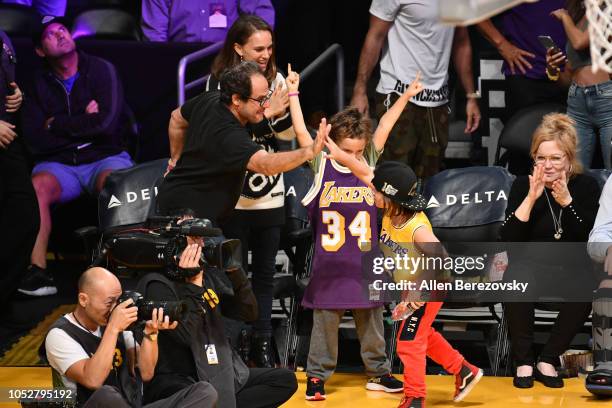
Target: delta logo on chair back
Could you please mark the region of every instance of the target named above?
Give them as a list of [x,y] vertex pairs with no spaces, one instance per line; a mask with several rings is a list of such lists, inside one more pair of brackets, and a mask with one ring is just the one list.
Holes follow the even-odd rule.
[[151,188],[142,189],[136,192],[132,191],[125,192],[125,201],[123,202],[116,197],[115,195],[111,195],[107,207],[107,209],[118,207],[123,205],[123,203],[130,204],[135,202],[139,200],[145,201],[150,200],[158,195],[158,189],[156,185],[155,187]]
[[426,208],[437,208],[443,205],[449,206],[458,205],[465,205],[474,204],[489,203],[502,200],[506,201],[508,200],[505,190],[500,190],[498,191],[493,190],[489,191],[481,192],[476,192],[472,194],[468,193],[456,195],[452,194],[447,194],[445,199],[441,202],[433,195],[431,195]]

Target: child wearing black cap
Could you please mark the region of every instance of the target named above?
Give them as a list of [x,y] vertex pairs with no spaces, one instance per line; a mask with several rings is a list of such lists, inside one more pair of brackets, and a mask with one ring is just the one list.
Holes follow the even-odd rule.
[[[329,156],[340,162],[349,168],[363,181],[375,190],[375,202],[377,207],[384,209],[384,214],[380,236],[380,245],[384,253],[396,255],[411,253],[410,249],[414,246],[422,253],[427,244],[439,244],[427,217],[423,211],[427,204],[425,198],[416,192],[418,179],[412,169],[404,163],[388,161],[377,166],[375,170],[363,165],[339,149],[329,137],[326,144],[330,152]],[[454,402],[462,401],[483,375],[483,371],[467,362],[464,357],[447,342],[432,326],[434,320],[443,302],[402,302],[397,306],[403,308],[410,307],[417,310],[401,323],[397,341],[397,352],[404,366],[404,397],[399,408],[425,408],[426,386],[425,388],[426,356],[443,366],[446,371],[456,376]]]

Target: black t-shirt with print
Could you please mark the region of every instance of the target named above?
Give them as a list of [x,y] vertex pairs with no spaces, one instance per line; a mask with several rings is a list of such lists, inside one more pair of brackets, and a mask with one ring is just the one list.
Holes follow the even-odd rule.
[[196,217],[209,219],[216,225],[226,220],[237,203],[242,189],[248,161],[262,147],[252,141],[251,134],[220,101],[218,92],[209,92],[198,96],[186,102],[181,108],[181,114],[189,123],[183,152],[174,170],[169,173],[160,187],[158,198],[158,207],[161,214],[166,214],[179,209],[189,208],[194,210]]

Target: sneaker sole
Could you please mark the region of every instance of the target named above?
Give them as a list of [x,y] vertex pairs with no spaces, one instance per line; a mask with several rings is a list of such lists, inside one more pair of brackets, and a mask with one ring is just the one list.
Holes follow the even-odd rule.
[[402,392],[404,387],[400,388],[394,388],[396,389],[386,387],[380,384],[372,383],[366,383],[365,389],[372,391],[383,391],[389,393],[395,393]]
[[42,287],[33,291],[29,291],[24,289],[18,289],[18,293],[19,292],[25,295],[37,297],[49,296],[54,295],[58,292],[56,287]]
[[306,396],[305,399],[309,401],[322,401],[326,399],[326,395],[318,393],[317,393],[313,396]]
[[452,400],[455,402],[459,402],[463,400],[471,391],[478,382],[479,382],[483,375],[483,370],[481,369],[480,368],[478,372],[472,381]]

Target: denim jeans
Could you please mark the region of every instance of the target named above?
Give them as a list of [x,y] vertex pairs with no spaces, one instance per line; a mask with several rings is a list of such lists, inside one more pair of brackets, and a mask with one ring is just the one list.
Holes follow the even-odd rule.
[[597,133],[599,136],[602,149],[604,168],[612,169],[612,162],[611,158],[612,150],[612,80],[592,86],[582,87],[572,83],[568,93],[568,114],[576,123],[578,139],[579,158],[585,168],[590,168],[595,148]]

